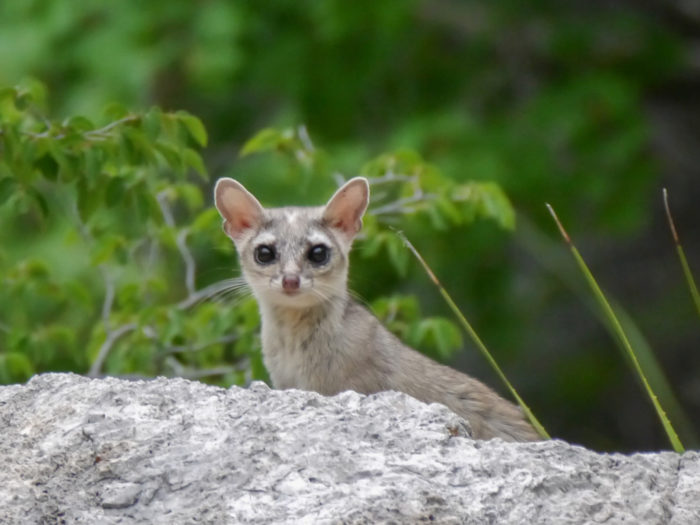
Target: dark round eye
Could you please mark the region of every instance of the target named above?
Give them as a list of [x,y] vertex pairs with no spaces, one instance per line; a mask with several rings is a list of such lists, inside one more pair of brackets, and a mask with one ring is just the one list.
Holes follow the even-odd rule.
[[275,247],[268,245],[260,245],[255,248],[254,253],[254,257],[256,262],[261,265],[268,264],[274,262],[276,256]]
[[317,265],[323,264],[327,263],[330,257],[330,248],[322,244],[318,244],[311,247],[308,252],[307,255],[308,260]]

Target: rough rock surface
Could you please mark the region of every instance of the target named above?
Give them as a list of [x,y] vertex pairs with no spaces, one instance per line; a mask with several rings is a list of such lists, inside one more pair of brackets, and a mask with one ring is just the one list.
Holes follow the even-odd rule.
[[474,523],[560,523],[700,524],[700,456],[697,452],[624,455],[600,454],[559,441],[524,444],[474,441],[468,437],[469,425],[440,405],[425,405],[397,392],[368,396],[346,393],[330,398],[299,391],[274,391],[259,383],[248,389],[222,389],[175,378],[133,382],[113,379],[93,380],[69,374],[52,374],[35,377],[28,384],[0,387],[0,523],[168,523]]

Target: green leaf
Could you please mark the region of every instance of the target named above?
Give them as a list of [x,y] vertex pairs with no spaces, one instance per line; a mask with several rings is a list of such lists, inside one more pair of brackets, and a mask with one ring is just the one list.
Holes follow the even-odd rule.
[[189,228],[193,233],[198,232],[203,232],[209,230],[216,229],[219,233],[221,229],[220,225],[222,221],[218,212],[215,207],[210,207],[198,215]]
[[63,122],[63,126],[70,129],[70,131],[81,133],[88,131],[94,130],[95,128],[94,124],[88,119],[82,116],[74,116],[67,119]]
[[44,176],[46,178],[51,181],[56,181],[58,176],[59,169],[60,167],[58,163],[51,153],[45,153],[42,157],[35,161],[35,165]]
[[374,257],[393,235],[389,232],[385,231],[377,231],[362,241],[360,252],[363,257],[368,258]]
[[177,231],[174,227],[164,226],[158,229],[158,238],[164,247],[175,248],[176,246]]
[[482,189],[483,191],[480,211],[485,217],[495,219],[504,229],[513,230],[515,227],[515,212],[509,200],[499,185],[492,183],[482,183]]
[[365,164],[360,171],[361,174],[372,177],[377,177],[392,173],[396,175],[412,175],[417,174],[427,167],[420,155],[415,151],[408,149],[401,149],[395,152],[383,154]]
[[126,187],[122,178],[120,177],[114,177],[109,180],[105,190],[105,204],[111,208],[122,202],[126,191]]
[[78,280],[67,281],[65,285],[67,293],[71,298],[71,302],[82,305],[83,307],[90,308],[94,306],[91,294],[90,293],[90,289],[87,284]]
[[194,116],[184,112],[177,112],[178,117],[188,130],[189,134],[201,147],[205,147],[207,145],[208,139],[206,130],[201,120]]
[[132,188],[132,192],[128,192],[132,198],[132,202],[135,208],[136,212],[135,220],[144,222],[148,219],[154,220],[159,224],[162,219],[162,215],[158,204],[156,198],[145,185],[141,184]]
[[269,377],[263,362],[261,353],[258,351],[253,351],[248,354],[250,358],[250,362],[251,372],[252,379],[258,380],[269,381]]
[[389,259],[392,264],[399,274],[401,276],[405,276],[408,269],[409,257],[409,253],[404,246],[402,241],[397,236],[387,237],[386,243]]
[[254,153],[266,152],[278,149],[281,143],[287,140],[282,132],[275,128],[265,128],[259,132],[246,142],[243,146],[240,153],[240,157],[244,157]]
[[5,353],[0,353],[0,383],[7,384],[23,382],[29,379],[35,372],[30,360],[24,354],[17,352],[9,352]]
[[429,217],[431,221],[431,225],[437,230],[445,230],[448,226],[447,222],[444,220],[443,216],[439,211],[437,205],[429,205],[425,210]]
[[20,137],[18,129],[14,126],[8,125],[4,125],[1,129],[2,133],[0,136],[2,143],[0,144],[2,153],[2,157],[5,162],[14,160],[17,156],[17,151],[20,150]]
[[33,198],[42,214],[44,218],[48,217],[49,213],[49,209],[47,200],[40,191],[33,187],[29,187],[29,193]]
[[127,149],[128,153],[128,161],[132,164],[136,165],[145,163],[154,160],[154,148],[152,144],[147,138],[145,133],[139,129],[131,127],[127,127],[122,132],[122,137],[125,137],[129,146]]
[[420,310],[418,302],[414,296],[398,295],[393,295],[389,297],[381,297],[372,302],[372,310],[377,317],[384,320],[388,318],[400,319],[405,322],[412,322],[416,320],[420,317]]
[[110,153],[104,149],[99,147],[91,147],[85,151],[83,156],[84,164],[84,176],[90,180],[94,180],[100,175],[107,158],[109,158]]
[[436,349],[440,357],[445,359],[451,356],[454,351],[462,345],[462,338],[458,328],[453,323],[446,319],[438,317],[432,317],[420,321],[415,328],[414,336],[416,340],[416,345],[427,344]]
[[204,180],[208,180],[208,175],[205,167],[201,157],[196,151],[190,148],[186,148],[182,154],[183,159],[186,165],[194,169]]
[[31,103],[32,101],[31,94],[26,91],[19,91],[17,96],[15,100],[15,104],[17,108],[21,111],[26,111]]
[[187,207],[191,210],[195,210],[201,208],[204,203],[202,192],[196,185],[187,183],[178,184],[175,189],[178,196],[184,200]]
[[140,304],[143,304],[143,295],[141,291],[141,285],[138,283],[126,283],[119,288],[116,298],[119,307],[127,311],[134,312],[138,312]]
[[18,94],[17,89],[13,87],[4,87],[0,89],[0,104],[6,100],[10,100],[14,101]]
[[155,145],[156,150],[162,155],[166,162],[169,167],[175,170],[183,170],[183,159],[180,154],[178,150],[170,144],[163,141],[158,141]]
[[153,107],[145,115],[143,119],[143,129],[146,135],[151,141],[155,141],[158,137],[162,128],[161,122],[162,124],[163,114],[159,107]]
[[88,185],[87,181],[83,177],[77,181],[77,198],[78,210],[83,221],[87,221],[94,213],[98,209],[102,199],[100,193],[92,190]]
[[435,205],[442,215],[448,219],[452,224],[461,224],[463,218],[457,206],[450,200],[446,198],[441,197],[435,201]]
[[126,107],[118,103],[114,102],[109,104],[104,108],[103,113],[108,119],[113,120],[119,120],[127,116],[129,112]]
[[515,212],[508,198],[498,184],[494,183],[472,182],[460,185],[452,189],[451,197],[454,202],[462,203],[462,211],[464,219],[467,223],[477,217],[494,220],[504,229],[513,230],[515,226]]
[[30,94],[32,102],[45,111],[45,107],[47,98],[47,88],[42,82],[34,78],[28,77],[23,79],[20,85],[20,90],[25,91]]
[[96,266],[109,260],[114,259],[116,253],[119,248],[123,248],[125,241],[123,237],[116,235],[106,235],[98,240],[97,244],[92,256],[91,263],[92,265]]
[[0,206],[6,202],[17,190],[17,183],[15,179],[11,177],[5,177],[0,180]]
[[51,272],[47,262],[39,259],[29,259],[22,262],[22,273],[27,279],[40,280],[48,278]]

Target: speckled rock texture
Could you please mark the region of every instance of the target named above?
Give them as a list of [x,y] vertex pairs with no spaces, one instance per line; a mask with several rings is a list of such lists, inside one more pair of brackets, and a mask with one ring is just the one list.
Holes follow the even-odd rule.
[[69,374],[49,374],[33,378],[28,384],[0,387],[0,523],[170,524],[185,523],[376,523],[561,524],[565,523],[700,524],[700,456],[697,452],[624,455],[600,454],[559,441],[524,444],[471,440],[467,423],[440,405],[426,405],[397,392],[366,396],[348,392],[329,399],[309,392],[271,390],[259,382],[249,389],[233,388],[226,390],[180,379],[158,379],[150,381],[92,380]]

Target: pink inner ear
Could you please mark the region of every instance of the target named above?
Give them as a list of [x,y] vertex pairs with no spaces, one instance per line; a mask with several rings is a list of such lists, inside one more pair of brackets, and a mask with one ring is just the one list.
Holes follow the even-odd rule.
[[327,210],[326,218],[331,227],[339,229],[350,235],[354,235],[360,227],[358,214],[359,213],[357,209],[345,203],[341,203]]
[[242,230],[247,229],[251,227],[251,223],[245,219],[241,218],[242,219],[238,219],[237,230]]
[[240,237],[245,231],[255,226],[255,222],[254,218],[246,214],[233,214],[226,222],[226,231],[229,236],[236,238]]
[[346,229],[348,228],[344,227],[344,223],[342,219],[337,219],[333,221],[330,223],[331,227],[341,229]]
[[248,230],[257,226],[262,219],[263,209],[257,200],[241,185],[231,179],[220,179],[215,190],[215,204],[220,213],[225,220],[224,227],[225,232],[233,239],[239,238]]
[[366,208],[368,199],[367,183],[363,180],[354,179],[349,182],[344,186],[338,190],[328,203],[324,212],[324,218],[331,227],[339,229],[349,236],[354,236],[361,228],[361,218]]

